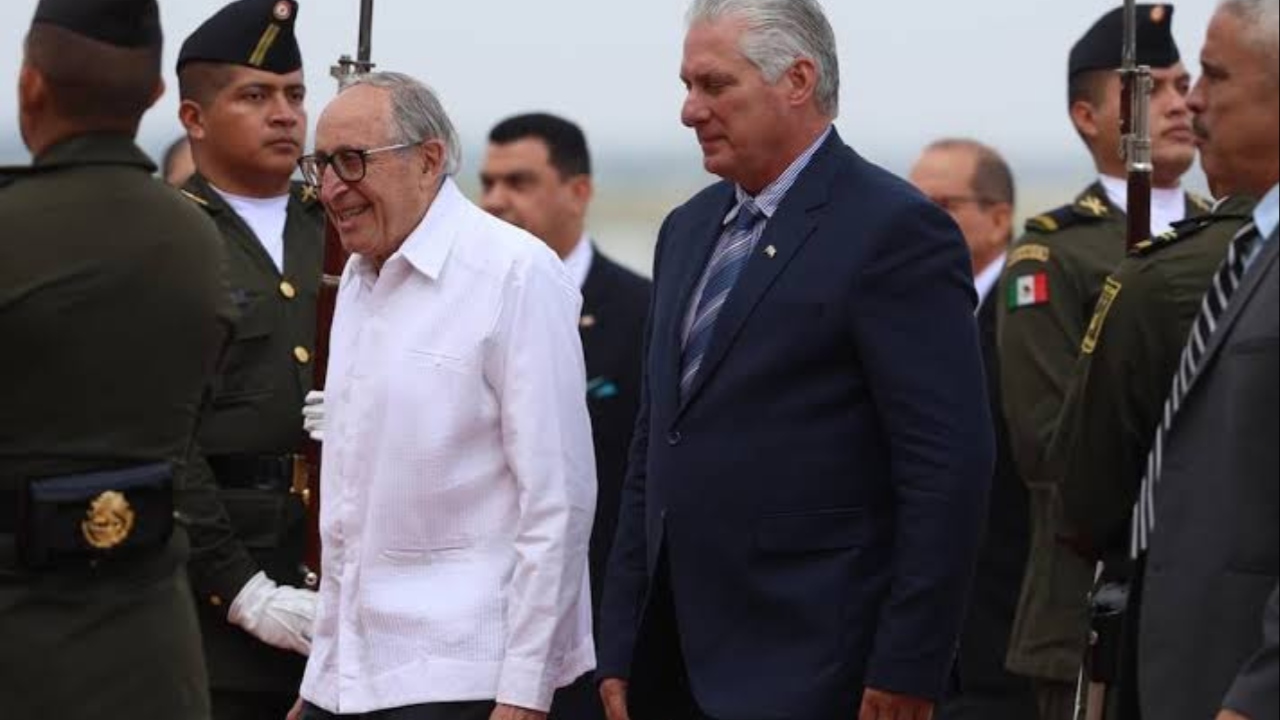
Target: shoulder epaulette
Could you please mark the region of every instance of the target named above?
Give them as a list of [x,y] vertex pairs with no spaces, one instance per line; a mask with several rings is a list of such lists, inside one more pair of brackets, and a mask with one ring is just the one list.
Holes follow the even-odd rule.
[[294,181],[291,185],[292,193],[304,206],[309,206],[317,202],[319,198],[319,194],[317,188],[307,183]]
[[1137,243],[1129,250],[1129,255],[1133,257],[1144,257],[1195,235],[1206,228],[1223,221],[1244,221],[1250,219],[1250,216],[1236,213],[1219,213],[1189,218],[1172,223],[1172,229],[1155,237]]
[[1095,213],[1092,206],[1087,210],[1082,211],[1077,202],[1057,208],[1052,211],[1028,219],[1025,226],[1027,231],[1045,234],[1051,234],[1093,220],[1105,217],[1108,213],[1104,204],[1100,213]]
[[209,202],[203,198],[185,189],[181,189],[180,192],[185,198],[204,208],[209,208]]

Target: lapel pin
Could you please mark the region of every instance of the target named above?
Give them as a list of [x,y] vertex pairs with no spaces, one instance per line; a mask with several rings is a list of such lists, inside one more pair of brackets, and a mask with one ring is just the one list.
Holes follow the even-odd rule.
[[768,258],[773,259],[777,254],[777,249],[774,245],[770,245],[765,249],[765,253]]

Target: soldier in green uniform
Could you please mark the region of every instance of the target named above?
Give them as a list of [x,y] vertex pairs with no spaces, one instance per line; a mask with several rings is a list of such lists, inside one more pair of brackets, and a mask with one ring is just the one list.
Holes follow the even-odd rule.
[[1113,553],[1126,557],[1130,554],[1129,521],[1155,433],[1182,351],[1205,294],[1233,236],[1250,220],[1256,199],[1239,195],[1219,202],[1211,214],[1178,222],[1173,230],[1137,245],[1106,283],[1084,339],[1075,372],[1050,453],[1050,462],[1061,470],[1060,492],[1064,523],[1056,534],[1071,539],[1080,551],[1094,558]]
[[28,720],[202,720],[210,713],[197,618],[184,567],[188,552],[187,534],[174,521],[174,489],[187,480],[183,461],[193,439],[201,401],[230,329],[231,307],[218,270],[223,262],[222,243],[212,222],[151,175],[155,167],[133,141],[142,115],[161,96],[161,34],[156,0],[41,0],[27,36],[19,86],[20,127],[35,163],[29,167],[0,170],[0,533],[0,717]]
[[[1127,202],[1119,128],[1121,83],[1116,71],[1121,63],[1123,16],[1119,7],[1099,20],[1072,49],[1067,67],[1070,117],[1092,156],[1100,178],[1072,203],[1028,221],[1026,233],[1012,249],[1001,284],[1000,351],[1002,389],[1014,460],[1030,491],[1032,507],[1032,545],[1008,652],[1008,668],[1035,681],[1042,720],[1074,717],[1076,688],[1088,630],[1087,596],[1094,581],[1094,566],[1055,541],[1052,530],[1059,511],[1055,483],[1060,473],[1045,460],[1078,352],[1105,280],[1125,256]],[[1172,223],[1209,210],[1208,204],[1179,190],[1180,179],[1194,161],[1195,146],[1185,97],[1191,83],[1171,34],[1172,6],[1141,5],[1139,11],[1137,62],[1153,67],[1155,86],[1151,107],[1154,166],[1151,234],[1163,233]]]
[[[177,63],[181,101],[179,115],[189,137],[197,171],[181,190],[190,203],[217,224],[226,242],[229,290],[238,312],[234,338],[199,433],[199,448],[220,489],[217,497],[190,498],[189,512],[202,521],[195,530],[195,552],[190,570],[201,619],[216,720],[282,719],[297,697],[315,609],[315,593],[304,588],[305,509],[298,495],[291,493],[294,457],[302,439],[300,415],[304,397],[314,384],[312,358],[323,241],[323,214],[310,188],[290,181],[306,141],[305,89],[300,51],[293,31],[299,6],[292,0],[240,0],[224,7],[185,39]],[[224,507],[231,527],[220,521]]]

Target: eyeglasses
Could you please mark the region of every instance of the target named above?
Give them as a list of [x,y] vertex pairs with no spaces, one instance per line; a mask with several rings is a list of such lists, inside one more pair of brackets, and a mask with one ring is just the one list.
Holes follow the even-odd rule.
[[316,153],[301,157],[298,161],[298,166],[306,183],[318,189],[321,185],[326,168],[331,166],[338,178],[347,183],[357,183],[363,180],[366,176],[369,157],[381,153],[396,151],[418,146],[422,141],[417,141],[364,150],[354,149],[339,150],[331,155],[324,153]]

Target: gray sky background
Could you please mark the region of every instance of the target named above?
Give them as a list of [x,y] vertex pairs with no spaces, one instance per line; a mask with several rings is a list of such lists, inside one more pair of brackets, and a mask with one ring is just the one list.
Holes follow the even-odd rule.
[[[423,79],[440,93],[463,137],[467,152],[464,174],[474,174],[487,128],[505,115],[533,108],[562,113],[582,123],[601,161],[668,161],[697,172],[697,146],[678,118],[683,91],[677,77],[687,0],[473,0],[464,3],[421,0],[376,0],[373,56],[381,68],[403,71]],[[1065,114],[1064,68],[1068,48],[1098,15],[1117,4],[1112,0],[937,0],[877,2],[826,0],[826,8],[837,34],[843,79],[841,116],[837,124],[845,139],[868,156],[902,173],[920,146],[939,135],[967,135],[988,141],[1008,155],[1015,168],[1035,174],[1048,168],[1088,175],[1089,168]],[[335,90],[327,68],[342,52],[354,52],[359,0],[301,0],[298,30],[309,85],[312,124]],[[173,60],[183,39],[223,3],[219,0],[160,0],[165,35],[166,77],[171,89],[144,121],[141,144],[154,151],[179,132]],[[37,0],[4,0],[6,20],[0,28],[0,78],[15,83],[23,38]],[[1192,0],[1177,7],[1175,33],[1192,73],[1215,0]],[[0,92],[0,164],[28,161],[18,139],[13,86]]]

